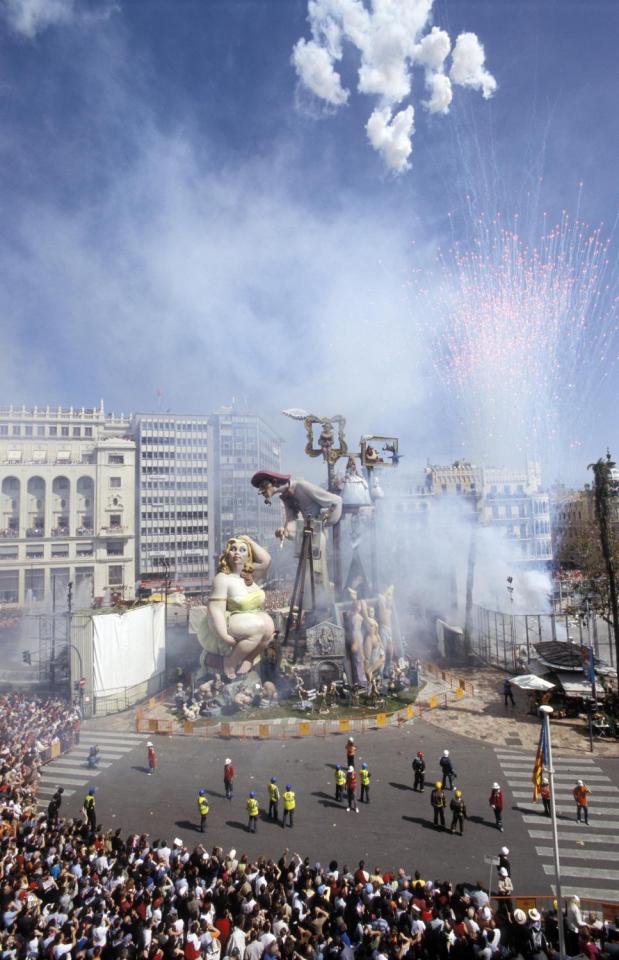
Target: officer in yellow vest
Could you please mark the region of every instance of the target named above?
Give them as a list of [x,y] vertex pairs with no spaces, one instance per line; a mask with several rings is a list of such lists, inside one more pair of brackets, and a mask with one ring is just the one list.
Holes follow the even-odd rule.
[[294,812],[296,805],[296,800],[294,791],[291,784],[286,784],[286,788],[283,795],[284,806],[284,810],[282,822],[282,827],[285,827],[286,823],[286,817],[289,816],[289,823],[290,827],[293,827],[293,822]]
[[268,818],[277,821],[278,819],[278,805],[280,797],[280,792],[277,783],[277,777],[272,777],[268,786],[269,803]]
[[204,832],[206,827],[207,817],[209,810],[209,804],[204,789],[200,789],[197,798],[197,803],[200,816],[200,832]]
[[346,775],[340,764],[337,764],[335,774],[335,800],[340,802],[343,798],[343,792],[346,782]]
[[257,821],[259,814],[259,806],[257,801],[255,792],[251,791],[246,802],[246,806],[248,814],[248,832],[256,832]]
[[370,800],[369,797],[370,775],[367,763],[362,763],[359,774],[360,788],[361,786],[360,795],[360,802],[365,802],[369,804]]
[[87,795],[84,799],[83,808],[90,831],[94,833],[96,829],[96,819],[95,798],[96,788],[89,788]]

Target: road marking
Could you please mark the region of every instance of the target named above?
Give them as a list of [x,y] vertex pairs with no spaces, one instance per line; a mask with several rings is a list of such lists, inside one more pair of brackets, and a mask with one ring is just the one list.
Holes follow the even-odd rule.
[[[57,787],[54,787],[46,785],[40,785],[37,789],[38,794],[51,795],[55,794]],[[73,796],[77,791],[68,788],[63,790],[63,797]]]
[[[572,877],[588,879],[615,880],[619,881],[619,870],[600,869],[594,868],[582,867],[578,865],[565,865],[561,862],[561,876]],[[554,875],[555,871],[554,864],[542,864],[544,871],[547,875]]]
[[[115,752],[111,752],[105,748],[103,751],[100,751],[100,756],[102,755],[111,760],[117,760],[122,758],[129,751],[125,751],[121,753]],[[85,748],[76,748],[72,750],[70,756],[81,756],[86,757],[89,751]]]
[[86,778],[81,778],[73,776],[68,776],[65,774],[58,774],[60,775],[42,778],[42,782],[46,782],[52,784],[62,785],[66,784],[72,786],[84,785],[90,782],[93,776]]
[[142,741],[148,739],[149,734],[99,729],[83,728],[80,732],[80,736],[88,737],[105,736],[113,738],[133,739],[137,741]]
[[[611,828],[616,831],[619,831],[619,819],[600,819],[596,816],[591,819],[592,826],[597,829]],[[539,824],[544,822],[545,818],[541,810],[539,814],[524,814],[522,819],[526,823],[534,823]],[[574,818],[571,826],[583,829],[582,825],[577,823]],[[569,826],[569,823],[559,823],[559,828]],[[518,807],[520,811],[526,808]],[[586,835],[586,827],[585,832],[582,836]]]
[[[598,844],[603,844],[609,846],[619,846],[619,838],[602,835],[593,835],[589,832],[581,833],[577,836],[564,833],[560,833],[559,838],[561,844],[567,843]],[[552,831],[548,830],[528,830],[529,836],[534,839],[549,840],[553,839]]]
[[129,750],[141,746],[139,741],[129,742],[124,738],[115,738],[104,736],[97,737],[97,736],[90,737],[84,736],[80,736],[80,743],[101,745],[102,744],[119,748],[123,747]]
[[[536,755],[535,753],[530,754],[521,752],[507,753],[500,751],[495,754],[499,760],[534,763]],[[577,763],[582,766],[591,766],[596,765],[597,761],[592,758],[578,758],[566,757],[564,758],[553,756],[553,762],[558,765],[573,764]]]
[[[592,801],[596,806],[601,805],[617,805],[617,796],[605,796],[597,792]],[[530,798],[532,801],[532,789],[525,791],[512,790],[511,792],[513,797],[519,799],[525,799]],[[560,791],[555,791],[555,797],[561,800],[571,800],[571,793]],[[613,788],[615,792],[619,792],[617,788]],[[575,801],[571,804],[575,809]],[[558,809],[562,809],[560,803]]]
[[[531,771],[532,776],[533,763],[530,764],[524,763],[513,763],[502,765],[502,770],[505,775],[516,775],[521,774],[527,771]],[[585,779],[587,775],[587,771],[583,771],[582,767],[578,765],[571,765],[560,768],[563,773],[567,772],[577,774],[576,779],[580,778]],[[596,772],[600,768],[595,768]]]
[[[532,769],[529,776],[520,771],[509,776],[508,783],[532,783]],[[597,784],[598,782],[611,783],[611,778],[602,774],[592,774],[587,776],[587,783],[593,783]],[[555,782],[562,781],[567,781],[574,785],[575,778],[569,774],[559,774],[555,773],[554,778]]]
[[[84,759],[74,759],[67,754],[57,760],[66,766],[79,767],[85,769],[88,767]],[[97,765],[98,767],[107,768],[113,765],[111,762],[105,762],[99,761]],[[53,761],[48,765],[48,769],[55,769],[55,763],[58,761]]]
[[[583,900],[603,900],[613,903],[617,903],[617,889],[601,889],[565,886],[562,883],[562,896],[566,898],[574,896],[578,896]],[[556,886],[552,883],[551,888],[553,894],[557,894]]]
[[[563,871],[563,859],[582,859],[598,861],[609,860],[616,863],[617,857],[616,851],[591,851],[584,849],[574,849],[561,847],[560,851],[561,865]],[[552,847],[535,847],[536,853],[541,857],[547,857],[551,858],[555,855]]]

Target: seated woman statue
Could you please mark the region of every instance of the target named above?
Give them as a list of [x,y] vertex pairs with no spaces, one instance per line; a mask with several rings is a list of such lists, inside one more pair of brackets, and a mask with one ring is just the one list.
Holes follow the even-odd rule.
[[208,610],[199,638],[205,652],[220,655],[223,659],[223,671],[229,679],[248,673],[254,661],[272,640],[275,627],[270,615],[264,611],[265,593],[254,581],[254,577],[262,578],[266,573],[272,561],[268,552],[247,536],[239,536],[229,540],[219,563],[218,572],[214,579],[212,592],[208,602]]

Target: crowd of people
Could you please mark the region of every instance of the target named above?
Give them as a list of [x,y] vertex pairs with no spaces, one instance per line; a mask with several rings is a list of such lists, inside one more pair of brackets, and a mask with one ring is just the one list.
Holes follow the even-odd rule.
[[[0,698],[0,732],[2,759],[0,814],[0,871],[1,885],[0,960],[281,960],[416,960],[520,957],[529,960],[553,957],[558,949],[558,916],[552,907],[542,916],[537,909],[514,909],[508,855],[503,855],[500,876],[506,896],[495,902],[481,886],[432,881],[405,869],[369,869],[363,861],[352,867],[334,860],[323,866],[286,850],[278,860],[250,857],[216,846],[209,850],[201,844],[189,849],[176,837],[170,845],[165,839],[106,830],[91,816],[63,818],[61,794],[47,809],[36,805],[37,768],[55,738],[76,734],[79,718],[71,707],[56,700],[45,701],[13,694]],[[565,927],[570,956],[580,952],[588,958],[619,957],[619,934],[600,923],[587,922],[575,897],[568,904]]]

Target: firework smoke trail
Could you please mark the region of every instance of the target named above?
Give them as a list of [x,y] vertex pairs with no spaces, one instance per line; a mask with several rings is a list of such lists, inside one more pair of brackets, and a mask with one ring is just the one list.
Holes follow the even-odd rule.
[[433,320],[434,357],[438,373],[459,404],[463,440],[469,450],[487,462],[504,463],[530,456],[554,470],[562,447],[578,445],[592,410],[593,390],[609,373],[618,356],[617,285],[610,275],[608,242],[603,239],[599,228],[591,232],[585,226],[564,214],[558,226],[544,230],[537,246],[527,246],[518,235],[517,221],[508,229],[498,217],[490,222],[479,219],[474,243],[467,250],[457,245],[442,262],[444,280]]

